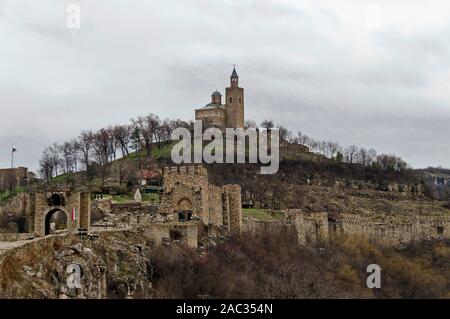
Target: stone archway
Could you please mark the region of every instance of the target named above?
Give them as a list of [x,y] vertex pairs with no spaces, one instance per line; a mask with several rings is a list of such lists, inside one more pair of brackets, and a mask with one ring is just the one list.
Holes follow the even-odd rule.
[[[58,224],[65,224],[65,230],[69,231],[69,227],[70,217],[68,213],[64,209],[60,208],[53,208],[55,209],[51,209],[45,213],[44,224],[44,235],[49,235],[55,233],[55,231],[60,230],[61,230]],[[55,227],[52,227],[52,223],[55,223]]]
[[192,201],[188,198],[184,197],[185,198],[180,199],[177,204],[177,209],[178,217],[179,221],[187,221],[191,220],[193,209]]

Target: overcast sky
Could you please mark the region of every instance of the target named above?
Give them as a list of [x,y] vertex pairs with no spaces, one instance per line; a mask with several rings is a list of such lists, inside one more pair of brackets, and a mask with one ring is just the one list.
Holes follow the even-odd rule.
[[[450,2],[442,0],[375,1],[225,0],[134,1],[110,0],[64,1],[59,0],[0,0],[0,167],[10,166],[10,145],[17,144],[16,164],[36,168],[43,148],[54,141],[60,142],[75,137],[84,129],[96,129],[110,124],[127,123],[131,117],[153,113],[162,117],[193,119],[194,109],[209,102],[211,93],[216,89],[222,92],[228,84],[233,64],[237,65],[241,86],[245,87],[246,117],[258,122],[270,118],[294,131],[300,130],[317,139],[336,141],[345,146],[352,144],[374,148],[381,152],[398,154],[414,167],[450,166]],[[77,30],[66,28],[66,5],[77,2],[81,8],[81,28]]]

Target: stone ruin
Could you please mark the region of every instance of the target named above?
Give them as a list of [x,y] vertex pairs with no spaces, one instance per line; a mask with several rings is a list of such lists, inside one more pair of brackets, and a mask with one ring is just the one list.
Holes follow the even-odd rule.
[[242,225],[242,212],[241,189],[240,185],[227,185],[220,187],[209,184],[207,171],[204,167],[198,166],[179,166],[177,167],[165,167],[163,170],[163,177],[164,185],[160,200],[160,213],[167,216],[168,220],[185,222],[188,221],[200,221],[212,228],[217,227],[222,227],[226,228],[229,234],[236,234],[240,233]]
[[91,195],[87,192],[53,191],[55,192],[44,192],[22,193],[16,196],[11,203],[6,209],[12,213],[25,216],[24,232],[30,237],[40,237],[54,233],[55,229],[52,229],[52,217],[58,214],[62,214],[65,225],[64,231],[71,233],[77,232],[81,229],[87,232],[90,228],[91,200]]
[[[125,228],[129,227],[142,229],[145,236],[157,244],[163,244],[174,240],[189,247],[197,247],[198,240],[207,237],[218,237],[239,234],[242,228],[242,212],[241,189],[240,185],[227,185],[220,187],[213,185],[208,182],[207,170],[201,166],[175,166],[162,168],[163,187],[160,193],[160,205],[136,201],[128,203],[115,204],[105,201],[94,201],[94,209],[98,209],[108,216],[108,227]],[[106,222],[100,221],[93,224],[96,228],[106,226]]]
[[377,216],[363,216],[355,214],[335,214],[323,212],[317,212],[307,213],[297,209],[291,209],[285,211],[286,220],[260,221],[245,219],[243,226],[243,230],[251,232],[275,232],[292,230],[296,232],[299,244],[305,244],[338,240],[341,235],[348,235],[355,236],[379,243],[386,246],[400,246],[422,240],[450,239],[450,217],[437,215],[435,216],[424,216],[420,215],[405,217],[401,222],[392,217],[386,217],[382,220]]

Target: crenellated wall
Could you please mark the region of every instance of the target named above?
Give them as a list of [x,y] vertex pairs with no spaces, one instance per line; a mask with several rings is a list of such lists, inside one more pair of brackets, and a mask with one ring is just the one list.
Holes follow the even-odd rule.
[[239,185],[227,185],[220,187],[209,184],[207,170],[201,166],[177,166],[173,167],[166,167],[162,170],[163,180],[163,189],[160,199],[160,213],[163,214],[173,215],[173,221],[179,218],[178,214],[185,212],[192,213],[191,219],[196,220],[201,220],[204,224],[228,228],[229,233],[239,233],[242,226],[242,216],[241,189]]

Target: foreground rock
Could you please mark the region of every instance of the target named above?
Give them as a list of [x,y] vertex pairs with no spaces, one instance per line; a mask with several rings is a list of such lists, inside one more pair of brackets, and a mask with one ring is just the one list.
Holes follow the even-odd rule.
[[[0,256],[0,297],[7,298],[124,298],[136,297],[147,298],[151,296],[151,266],[149,256],[150,250],[140,235],[135,232],[111,232],[100,235],[96,240],[82,239],[76,236],[53,236],[9,250]],[[78,269],[80,274],[78,278]]]

